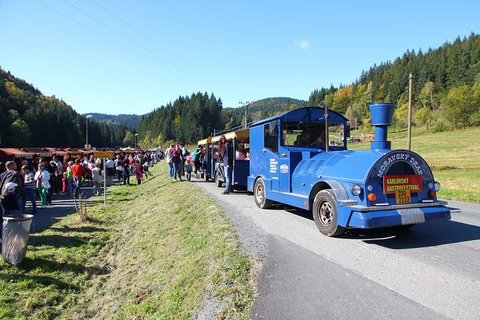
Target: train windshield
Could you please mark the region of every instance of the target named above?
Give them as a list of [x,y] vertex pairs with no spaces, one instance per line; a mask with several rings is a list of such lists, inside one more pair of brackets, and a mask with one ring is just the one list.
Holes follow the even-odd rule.
[[[326,144],[325,123],[323,122],[286,121],[283,123],[283,141],[284,146],[309,147],[324,148]],[[343,144],[343,125],[339,125],[331,122],[328,129],[329,137],[329,145],[334,145]]]

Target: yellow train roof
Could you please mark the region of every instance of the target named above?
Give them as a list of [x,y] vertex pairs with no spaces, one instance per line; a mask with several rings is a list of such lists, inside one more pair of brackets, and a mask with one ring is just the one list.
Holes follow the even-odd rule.
[[198,141],[198,145],[205,145],[211,143],[212,139],[213,138],[209,137]]
[[[249,138],[249,128],[243,128],[238,130],[230,132],[224,134],[227,140],[236,138],[240,140],[247,139]],[[212,137],[211,142],[218,142],[220,139],[221,135],[217,135],[219,136]]]

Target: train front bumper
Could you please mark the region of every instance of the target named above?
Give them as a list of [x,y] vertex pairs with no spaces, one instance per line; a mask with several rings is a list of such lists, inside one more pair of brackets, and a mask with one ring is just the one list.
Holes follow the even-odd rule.
[[421,207],[403,207],[397,206],[383,210],[377,207],[375,210],[369,210],[353,211],[348,222],[347,227],[365,229],[387,227],[416,224],[423,223],[430,220],[435,220],[442,219],[447,220],[451,218],[450,211],[448,208],[442,205],[435,205],[437,206]]

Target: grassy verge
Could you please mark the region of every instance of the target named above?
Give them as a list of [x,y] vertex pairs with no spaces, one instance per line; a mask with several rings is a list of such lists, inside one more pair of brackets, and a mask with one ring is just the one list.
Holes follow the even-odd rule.
[[[412,136],[412,150],[422,156],[431,167],[436,180],[441,182],[442,188],[439,194],[440,198],[459,200],[480,203],[480,138],[480,127],[444,132],[432,133],[423,128],[413,131]],[[392,142],[392,149],[407,149],[407,131],[402,132],[392,132],[389,138]],[[349,149],[365,150],[370,148],[370,143],[354,143],[349,145]]]
[[76,214],[71,215],[44,232],[31,236],[27,256],[19,269],[0,262],[0,318],[21,319],[81,318],[112,319],[193,319],[200,313],[208,317],[244,319],[249,318],[254,291],[253,280],[254,268],[246,255],[240,250],[234,229],[224,216],[221,208],[208,196],[193,184],[186,182],[171,183],[165,175],[166,169],[162,166],[156,166],[154,171],[156,177],[138,187],[114,186],[109,191],[110,204],[105,209],[101,202],[91,205],[88,210],[91,221],[82,223]]

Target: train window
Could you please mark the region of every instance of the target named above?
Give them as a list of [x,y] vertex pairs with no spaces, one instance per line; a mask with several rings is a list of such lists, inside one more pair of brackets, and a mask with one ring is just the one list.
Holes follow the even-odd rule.
[[314,147],[325,147],[325,124],[321,122],[314,122],[292,121],[284,121],[283,140],[285,146]]
[[264,128],[265,143],[265,147],[273,152],[278,153],[278,122],[273,122],[265,125]]

